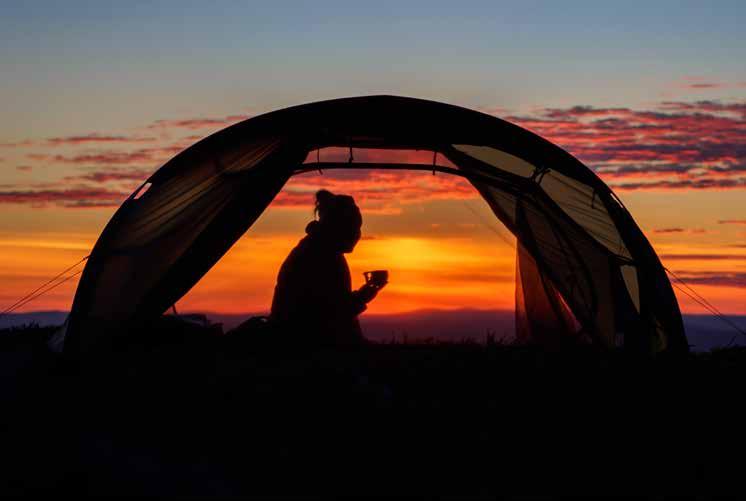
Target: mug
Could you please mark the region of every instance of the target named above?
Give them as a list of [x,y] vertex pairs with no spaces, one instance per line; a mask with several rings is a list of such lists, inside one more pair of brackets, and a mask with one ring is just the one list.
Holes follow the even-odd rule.
[[375,270],[373,271],[368,271],[363,273],[366,281],[366,284],[370,284],[376,286],[381,286],[385,285],[388,281],[388,270]]

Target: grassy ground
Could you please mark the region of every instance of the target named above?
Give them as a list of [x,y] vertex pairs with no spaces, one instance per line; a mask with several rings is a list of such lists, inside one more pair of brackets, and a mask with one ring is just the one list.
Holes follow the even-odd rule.
[[590,493],[663,492],[690,494],[743,490],[743,384],[746,373],[746,350],[735,348],[674,359],[633,359],[621,353],[600,353],[589,350],[553,353],[511,346],[463,344],[374,345],[358,350],[290,351],[257,347],[247,340],[171,334],[125,357],[82,367],[50,354],[43,347],[51,329],[31,328],[0,332],[4,493],[106,494],[405,493],[464,494],[574,492]]

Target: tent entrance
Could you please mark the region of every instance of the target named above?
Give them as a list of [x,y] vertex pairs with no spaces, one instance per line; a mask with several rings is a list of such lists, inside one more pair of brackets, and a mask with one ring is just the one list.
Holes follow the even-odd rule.
[[[531,254],[533,246],[520,244],[521,230],[493,204],[489,204],[490,198],[484,196],[484,186],[520,199],[523,193],[530,194],[536,187],[534,180],[522,179],[517,184],[507,183],[494,175],[486,175],[479,172],[462,170],[454,166],[446,157],[429,152],[435,162],[430,164],[420,163],[355,161],[353,151],[350,156],[351,161],[307,161],[293,171],[293,175],[335,169],[364,170],[374,169],[439,173],[457,176],[468,180],[491,208],[501,223],[517,238],[515,267],[516,274],[514,310],[515,314],[515,338],[518,342],[539,344],[545,347],[558,347],[573,344],[588,344],[594,341],[573,312],[561,292],[552,284],[551,275]],[[436,162],[439,156],[446,161],[440,163]],[[534,186],[523,186],[530,183]]]

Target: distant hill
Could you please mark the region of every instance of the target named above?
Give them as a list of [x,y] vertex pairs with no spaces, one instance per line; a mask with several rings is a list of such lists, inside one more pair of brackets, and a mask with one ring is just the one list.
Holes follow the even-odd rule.
[[41,311],[22,313],[13,313],[8,315],[0,316],[0,329],[17,326],[33,324],[37,324],[40,326],[61,325],[66,319],[68,312],[52,310],[53,311]]
[[[503,339],[507,340],[512,337],[514,328],[514,312],[507,310],[482,310],[463,309],[459,310],[424,310],[395,314],[365,314],[361,316],[361,324],[367,337],[377,341],[385,341],[395,339],[399,341],[431,339],[445,341],[460,341],[467,339],[484,342],[488,333],[494,334],[496,340]],[[708,315],[684,315],[684,322],[689,342],[694,351],[706,351],[729,344],[746,346],[746,337],[740,335],[716,317]],[[0,328],[35,323],[42,326],[63,324],[68,312],[60,311],[40,311],[35,312],[12,314],[0,318]],[[256,313],[234,314],[206,313],[212,321],[222,323],[225,330],[229,330]],[[746,315],[728,317],[746,331]]]

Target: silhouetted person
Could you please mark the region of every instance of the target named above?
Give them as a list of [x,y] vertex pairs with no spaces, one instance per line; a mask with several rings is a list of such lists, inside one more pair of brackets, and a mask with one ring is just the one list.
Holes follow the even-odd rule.
[[357,317],[386,283],[367,283],[357,290],[352,292],[350,273],[344,254],[351,252],[361,237],[362,216],[352,197],[344,195],[336,195],[326,190],[316,192],[316,212],[318,220],[311,221],[306,228],[306,235],[290,253],[280,268],[274,293],[270,318],[289,338],[301,344],[328,346],[344,346],[357,345],[365,343]]

